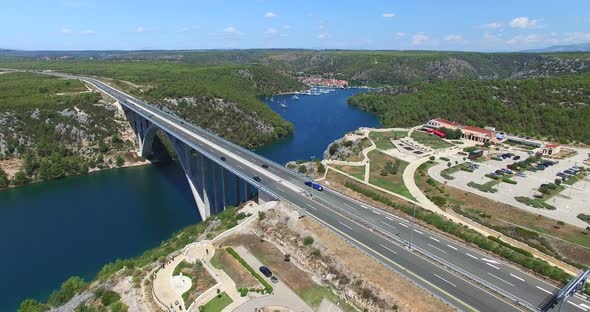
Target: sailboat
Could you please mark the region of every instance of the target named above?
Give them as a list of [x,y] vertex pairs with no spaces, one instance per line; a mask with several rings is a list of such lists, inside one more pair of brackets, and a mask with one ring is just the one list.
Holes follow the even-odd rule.
[[280,104],[281,107],[285,109],[288,108],[288,107],[284,101],[283,100]]
[[297,95],[293,95],[292,98],[294,100],[299,100],[299,97]]

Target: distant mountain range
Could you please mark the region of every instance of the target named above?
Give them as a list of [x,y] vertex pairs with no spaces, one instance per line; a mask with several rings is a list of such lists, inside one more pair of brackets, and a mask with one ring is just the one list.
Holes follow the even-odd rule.
[[590,51],[590,43],[580,43],[582,44],[564,45],[555,45],[544,48],[536,49],[525,50],[521,52],[536,52],[534,53],[543,52],[586,52]]

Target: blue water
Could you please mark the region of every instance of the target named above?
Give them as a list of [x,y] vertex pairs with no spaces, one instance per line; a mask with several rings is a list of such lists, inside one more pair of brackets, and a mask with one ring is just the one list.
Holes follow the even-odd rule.
[[[132,257],[158,245],[163,240],[182,228],[200,221],[193,198],[181,168],[176,163],[165,165],[158,165],[109,170],[92,174],[39,183],[0,192],[0,272],[2,287],[0,293],[0,311],[14,311],[23,299],[34,298],[44,302],[51,292],[70,276],[77,275],[89,280],[93,278],[103,265],[116,259]],[[363,91],[359,89],[347,89],[317,96],[300,96],[300,101],[293,101],[290,96],[275,96],[276,102],[267,101],[271,108],[295,125],[295,134],[274,144],[261,148],[257,152],[279,163],[285,163],[290,160],[320,157],[328,144],[344,134],[361,126],[379,126],[379,120],[374,116],[347,105],[346,100],[350,95]],[[289,109],[282,109],[278,103],[284,98]]]
[[193,198],[181,168],[174,164],[110,170],[82,176],[77,176],[59,180],[39,183],[0,192],[0,245],[2,249],[0,260],[1,289],[0,294],[0,311],[15,311],[22,299],[31,298],[43,300],[67,278],[76,274],[90,281],[104,264],[120,258],[133,257],[155,246],[181,228],[199,221]]
[[[276,112],[295,125],[294,134],[282,140],[255,150],[257,153],[284,165],[289,161],[316,158],[320,160],[328,144],[341,137],[346,133],[363,126],[370,127],[379,127],[381,123],[377,116],[363,111],[347,104],[346,100],[352,95],[366,90],[364,89],[353,88],[341,90],[315,96],[299,95],[299,100],[293,100],[291,95],[274,96],[274,101],[267,99],[262,100]],[[280,106],[281,101],[285,101],[288,107],[285,109]]]

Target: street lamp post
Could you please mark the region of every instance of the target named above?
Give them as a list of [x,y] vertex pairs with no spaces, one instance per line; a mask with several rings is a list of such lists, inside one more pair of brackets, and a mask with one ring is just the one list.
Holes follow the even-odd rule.
[[414,205],[413,213],[413,217],[411,227],[410,239],[409,246],[410,251],[412,248],[413,236],[415,223],[416,209],[416,205]]

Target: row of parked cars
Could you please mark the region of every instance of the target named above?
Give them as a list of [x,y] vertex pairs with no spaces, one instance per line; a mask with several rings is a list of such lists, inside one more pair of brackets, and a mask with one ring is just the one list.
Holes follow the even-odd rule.
[[558,177],[566,178],[566,179],[576,175],[582,170],[582,168],[578,166],[573,166],[573,167],[558,173],[557,174]]
[[537,166],[532,166],[527,169],[528,170],[532,172],[541,171],[547,168],[556,164],[557,164],[557,162],[546,160],[542,160],[535,165]]

